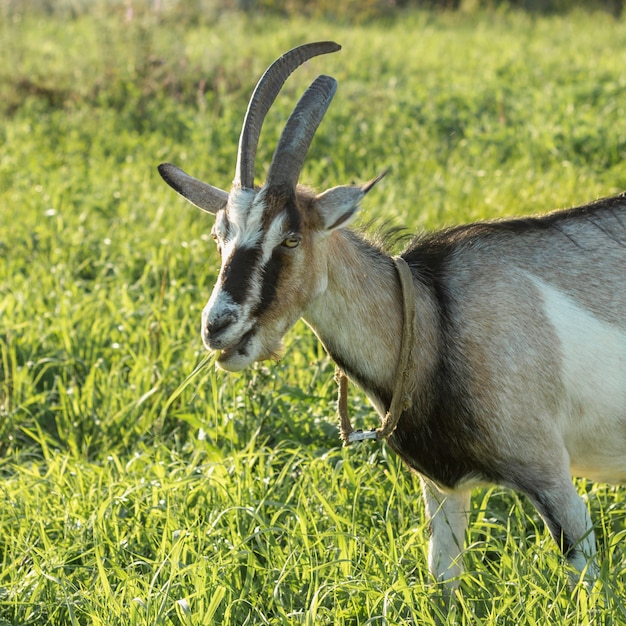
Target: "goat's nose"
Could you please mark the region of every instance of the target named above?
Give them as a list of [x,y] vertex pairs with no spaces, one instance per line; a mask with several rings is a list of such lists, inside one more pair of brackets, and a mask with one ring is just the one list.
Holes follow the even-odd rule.
[[207,348],[214,350],[222,349],[224,347],[223,343],[227,340],[228,330],[233,328],[236,323],[240,313],[239,309],[232,304],[223,292],[214,290],[212,295],[202,312],[201,331],[203,341]]
[[208,335],[213,337],[216,336],[226,329],[232,322],[234,318],[229,314],[227,315],[223,315],[216,319],[212,320],[207,320],[205,327],[206,332]]
[[203,331],[203,341],[210,349],[219,349],[222,347],[220,338],[231,325],[235,321],[235,317],[234,313],[228,312],[224,312],[218,316],[206,316],[204,320]]

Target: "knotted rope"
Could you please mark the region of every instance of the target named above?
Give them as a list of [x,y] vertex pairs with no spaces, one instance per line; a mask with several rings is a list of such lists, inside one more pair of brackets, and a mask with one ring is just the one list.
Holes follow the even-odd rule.
[[369,439],[383,440],[387,438],[394,432],[401,414],[411,406],[415,376],[411,365],[413,352],[416,340],[415,336],[416,322],[416,301],[412,273],[406,262],[401,257],[395,256],[393,260],[400,281],[403,306],[403,327],[400,352],[396,374],[396,378],[390,407],[378,429],[367,431],[360,430],[356,431],[352,427],[348,413],[347,393],[348,389],[348,379],[345,373],[337,366],[335,372],[335,379],[338,385],[338,399],[337,408],[342,440],[346,446],[354,442]]

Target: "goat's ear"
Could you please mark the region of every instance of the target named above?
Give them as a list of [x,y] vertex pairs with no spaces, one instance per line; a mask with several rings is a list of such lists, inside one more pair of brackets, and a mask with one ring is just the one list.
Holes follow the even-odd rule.
[[158,166],[159,173],[167,184],[197,207],[209,213],[214,214],[225,207],[229,196],[227,192],[212,186],[188,175],[181,169],[169,163],[165,163]]
[[368,182],[360,186],[338,186],[330,189],[318,195],[315,200],[315,204],[323,219],[325,229],[330,231],[347,225],[355,215],[359,207],[360,202],[365,194],[388,172],[384,171],[380,175]]

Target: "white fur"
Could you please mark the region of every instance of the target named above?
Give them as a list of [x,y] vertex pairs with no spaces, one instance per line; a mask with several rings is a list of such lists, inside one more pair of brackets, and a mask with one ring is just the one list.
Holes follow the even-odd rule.
[[446,493],[441,490],[430,480],[422,477],[422,488],[425,505],[425,513],[431,524],[428,560],[429,568],[439,582],[456,581],[463,571],[462,553],[470,508],[471,489],[467,489]]
[[535,279],[544,301],[545,311],[553,326],[559,340],[558,349],[561,355],[561,373],[563,388],[563,400],[559,416],[565,445],[569,454],[572,473],[599,481],[626,483],[626,430],[615,429],[615,425],[620,422],[626,425],[626,334],[623,330],[600,319],[578,305],[574,299],[561,292],[546,282]]
[[285,218],[284,214],[279,214],[271,223],[264,238],[263,245],[262,263],[265,264],[269,261],[276,246],[280,244],[284,236],[284,228]]

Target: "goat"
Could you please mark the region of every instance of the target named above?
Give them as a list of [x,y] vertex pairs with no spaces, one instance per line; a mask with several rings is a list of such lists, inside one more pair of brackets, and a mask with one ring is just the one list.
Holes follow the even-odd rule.
[[336,91],[335,79],[321,75],[309,86],[289,117],[274,153],[265,185],[254,187],[254,161],[263,120],[288,76],[309,58],[341,49],[331,41],[295,47],[272,64],[260,80],[250,100],[239,142],[235,177],[230,193],[206,184],[168,163],[158,167],[165,181],[194,205],[216,216],[212,233],[221,255],[221,267],[215,287],[202,313],[202,338],[207,348],[218,352],[217,364],[231,372],[280,354],[282,337],[300,317],[311,327],[341,371],[362,388],[381,417],[394,420],[383,434],[388,444],[420,478],[431,532],[428,559],[431,574],[453,591],[463,570],[461,559],[472,487],[496,483],[523,492],[535,506],[570,565],[574,583],[583,573],[592,581],[596,574],[594,533],[589,513],[572,483],[571,474],[626,485],[626,194],[537,217],[473,223],[416,238],[396,260],[347,227],[364,196],[381,177],[360,186],[338,186],[318,194],[297,183],[311,141]]

